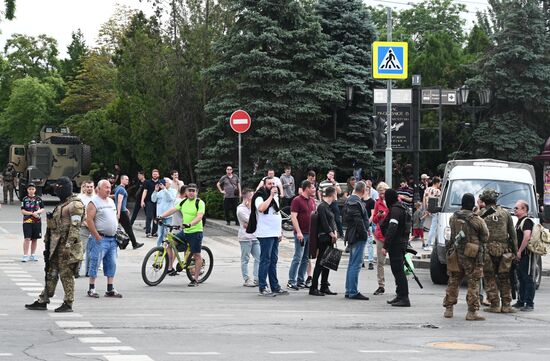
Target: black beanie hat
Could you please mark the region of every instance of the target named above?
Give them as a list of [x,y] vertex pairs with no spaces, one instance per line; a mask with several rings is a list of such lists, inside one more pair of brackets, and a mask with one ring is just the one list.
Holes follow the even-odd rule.
[[462,198],[461,204],[462,208],[463,209],[467,210],[471,210],[474,208],[475,204],[475,199],[473,194],[469,193],[465,193]]
[[385,197],[386,205],[389,207],[396,203],[398,199],[398,195],[396,191],[390,188],[391,189],[387,189],[385,193]]

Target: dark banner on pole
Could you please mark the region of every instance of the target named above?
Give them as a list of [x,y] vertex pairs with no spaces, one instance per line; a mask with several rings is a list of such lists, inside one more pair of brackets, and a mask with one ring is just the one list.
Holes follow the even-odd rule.
[[[412,151],[412,127],[411,120],[412,108],[411,104],[392,104],[392,151]],[[387,105],[375,104],[375,115],[385,120],[387,119]],[[384,151],[386,146],[385,142],[377,142],[374,151]]]

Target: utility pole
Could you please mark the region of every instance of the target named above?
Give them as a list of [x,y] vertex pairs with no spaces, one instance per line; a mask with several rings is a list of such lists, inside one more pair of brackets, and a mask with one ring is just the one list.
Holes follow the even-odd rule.
[[[391,133],[392,115],[392,103],[391,96],[392,84],[392,80],[388,78],[387,83],[387,136],[385,154],[385,180],[388,185],[392,187],[392,142],[391,144],[392,137]],[[387,41],[390,42],[392,41],[392,11],[390,7],[387,7]]]

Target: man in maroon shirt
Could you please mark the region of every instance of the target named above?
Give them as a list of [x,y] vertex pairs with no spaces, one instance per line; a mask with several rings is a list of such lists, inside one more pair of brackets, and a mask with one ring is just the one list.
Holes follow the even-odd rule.
[[305,277],[307,268],[309,261],[309,234],[311,214],[316,210],[315,198],[316,186],[306,179],[301,185],[301,191],[300,195],[294,198],[291,203],[291,218],[294,229],[295,252],[291,264],[289,272],[289,280],[287,284],[287,288],[295,290],[306,287],[305,282]]

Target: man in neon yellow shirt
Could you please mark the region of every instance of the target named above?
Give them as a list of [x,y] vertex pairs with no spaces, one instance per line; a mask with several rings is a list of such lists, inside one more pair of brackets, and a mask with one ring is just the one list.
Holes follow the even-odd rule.
[[[195,261],[195,265],[194,280],[187,285],[190,287],[195,287],[199,285],[197,279],[200,273],[200,269],[202,264],[201,251],[203,235],[203,225],[202,221],[205,211],[205,203],[197,197],[198,189],[196,184],[190,183],[185,191],[186,199],[182,200],[179,204],[163,213],[159,218],[164,218],[168,217],[177,211],[181,212],[183,220],[183,230],[178,233],[175,237],[180,240],[184,240],[189,243],[191,253]],[[175,258],[175,256],[170,248],[168,248],[169,260],[169,274],[174,275],[178,273],[172,268]],[[178,242],[178,251],[184,251],[184,244]]]

